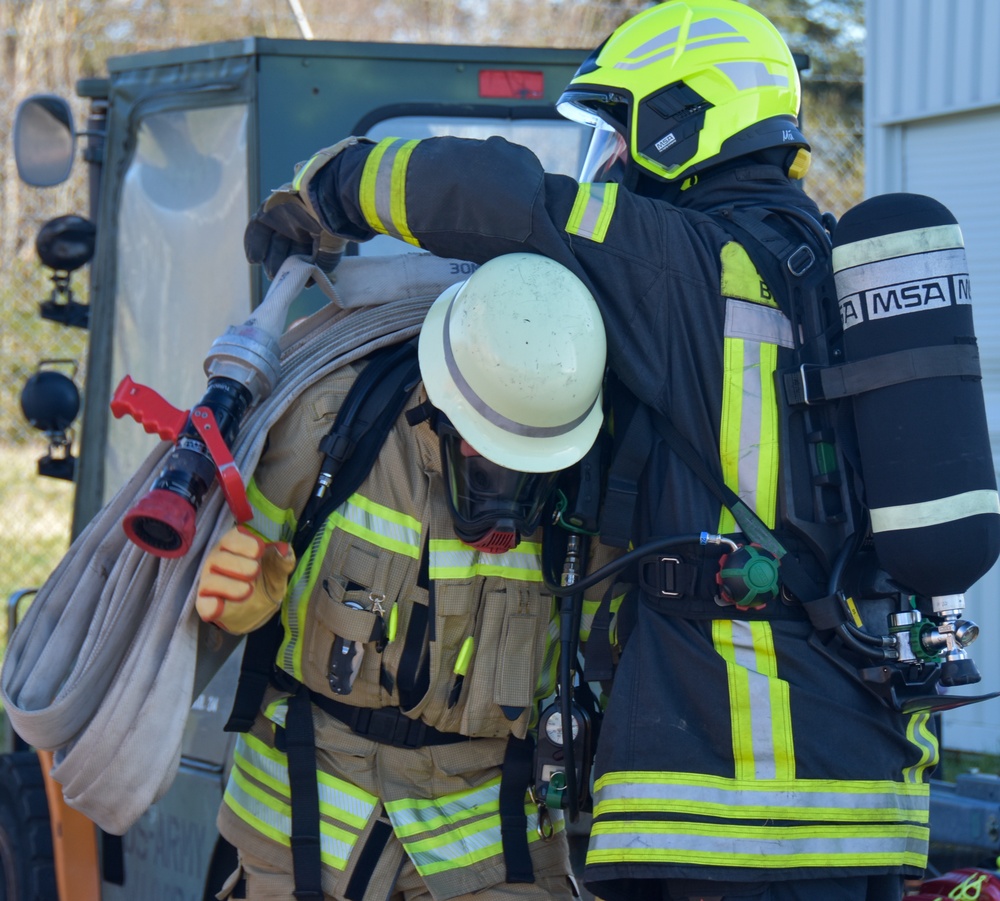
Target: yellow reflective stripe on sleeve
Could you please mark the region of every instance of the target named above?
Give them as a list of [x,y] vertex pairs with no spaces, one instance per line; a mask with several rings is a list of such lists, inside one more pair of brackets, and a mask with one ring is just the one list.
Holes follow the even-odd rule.
[[804,780],[792,779],[756,780],[688,773],[665,773],[635,771],[604,774],[595,784],[595,817],[620,813],[697,814],[730,820],[811,821],[854,823],[883,823],[904,822],[925,824],[929,821],[928,806],[929,789],[927,785],[886,780]]
[[395,138],[385,138],[377,143],[370,153],[365,163],[360,186],[359,199],[362,214],[372,229],[380,233],[401,239],[417,247],[422,246],[409,230],[406,208],[406,178],[409,159],[418,141]]
[[458,540],[446,539],[431,539],[429,543],[429,578],[434,581],[453,580],[493,576],[529,582],[543,582],[541,568],[541,545],[537,542],[522,541],[514,549],[499,555],[482,553]]
[[[777,310],[729,298],[726,309],[720,431],[720,458],[725,484],[737,493],[769,528],[775,525],[778,477],[778,415],[774,379],[777,363],[777,346],[791,346],[791,328],[787,318]],[[735,520],[728,508],[722,508],[718,531],[723,534],[737,531]]]
[[764,621],[714,620],[713,625],[713,643],[717,652],[726,661],[735,771],[737,780],[789,780],[795,777],[795,757],[787,683],[778,677],[771,625]]
[[916,765],[903,769],[903,777],[906,782],[923,786],[926,771],[936,766],[940,758],[940,752],[938,740],[929,727],[931,715],[928,711],[911,715],[908,722],[906,731],[907,739],[921,751],[921,757]]
[[[461,868],[503,853],[499,808],[500,777],[468,791],[455,793],[438,799],[408,799],[386,802],[385,807],[395,832],[418,871],[423,876]],[[527,836],[529,843],[539,839],[537,831],[537,808],[526,795],[524,808],[527,819]],[[558,831],[564,827],[561,811],[551,811],[553,828]]]
[[614,183],[580,183],[578,190],[566,227],[566,232],[599,243],[604,241],[616,205],[618,184]]
[[294,511],[278,507],[265,497],[255,482],[252,478],[247,487],[247,498],[253,512],[253,517],[248,525],[268,541],[289,540],[294,533],[297,523]]
[[809,867],[895,867],[901,864],[921,868],[927,863],[925,849],[929,832],[925,827],[905,825],[854,825],[850,827],[812,825],[802,826],[759,826],[736,824],[669,823],[631,820],[613,822],[595,821],[591,834],[586,864],[639,862],[680,863],[724,867],[746,867],[754,869],[787,869]]

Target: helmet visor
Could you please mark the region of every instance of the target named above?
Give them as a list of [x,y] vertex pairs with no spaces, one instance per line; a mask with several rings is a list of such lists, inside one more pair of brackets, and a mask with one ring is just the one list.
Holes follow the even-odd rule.
[[465,442],[454,428],[441,417],[438,428],[448,504],[457,536],[466,543],[475,545],[499,525],[506,531],[516,531],[519,536],[530,535],[538,526],[543,509],[559,473],[527,473],[506,469],[479,455]]
[[627,141],[619,132],[601,120],[594,130],[590,145],[581,170],[579,181],[583,183],[608,182],[623,183],[629,158]]

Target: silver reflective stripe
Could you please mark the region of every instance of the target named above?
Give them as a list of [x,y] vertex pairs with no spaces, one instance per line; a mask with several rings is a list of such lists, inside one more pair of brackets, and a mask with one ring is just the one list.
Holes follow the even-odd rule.
[[613,183],[595,183],[580,186],[580,191],[587,190],[587,199],[583,209],[574,219],[572,233],[589,240],[595,240],[599,243],[603,242],[607,229],[607,221],[601,217],[607,200],[616,200],[618,185]]
[[417,834],[438,828],[442,821],[454,823],[484,811],[474,809],[487,805],[498,810],[500,787],[500,781],[498,777],[479,788],[457,797],[453,795],[434,801],[409,801],[387,802],[386,809],[395,830],[401,836]]
[[833,248],[832,256],[834,272],[839,273],[843,270],[870,263],[897,257],[911,258],[925,255],[930,252],[964,247],[962,232],[957,223],[903,231],[872,237]]
[[[536,574],[541,571],[541,556],[539,552],[512,550],[500,555],[486,554],[471,548],[453,548],[444,550],[435,548],[436,542],[432,540],[430,545],[429,564],[430,577],[434,580],[472,576],[478,574],[493,574],[502,572],[509,577],[516,578]],[[531,548],[538,548],[536,544],[521,542]]]
[[[715,17],[693,22],[680,49],[684,51],[731,43],[749,43],[749,39],[738,33],[737,29],[720,19]],[[627,58],[616,63],[614,68],[621,70],[634,70],[643,68],[673,55],[678,49],[679,28],[675,27],[666,32],[651,39],[629,53]]]
[[[321,811],[326,815],[361,829],[375,808],[374,803],[344,790],[337,785],[341,780],[321,771],[317,771],[317,778]],[[285,798],[290,797],[290,784],[284,755],[275,751],[273,757],[256,749],[254,745],[258,740],[248,736],[240,736],[234,755],[234,764],[269,785],[276,791],[280,791]],[[262,780],[251,769],[255,769],[266,778]]]
[[463,827],[460,835],[448,842],[425,850],[420,850],[417,842],[404,842],[407,853],[421,874],[438,872],[460,862],[465,865],[472,860],[480,860],[502,853],[502,841],[500,827],[496,817],[491,817],[486,828],[479,824],[468,824]]
[[[410,840],[404,842],[406,852],[422,876],[468,865],[503,853],[502,836],[498,815],[494,815],[479,823],[466,824],[457,830],[454,838],[437,845],[441,837],[418,841]],[[540,839],[537,830],[538,820],[537,809],[532,805],[532,812],[526,812],[526,833],[529,844]],[[564,828],[563,820],[553,814],[551,826],[556,833]]]
[[[411,527],[380,515],[376,512],[357,503],[360,495],[354,494],[336,512],[345,522],[355,526],[381,540],[390,543],[395,543],[411,550],[410,556],[417,557],[421,541],[419,528]],[[380,544],[380,540],[374,540],[373,543]]]
[[996,490],[983,489],[971,491],[945,498],[919,503],[891,506],[871,509],[871,522],[873,533],[921,528],[955,521],[976,515],[1000,513],[1000,499]]
[[458,296],[457,292],[449,304],[445,314],[443,355],[450,376],[465,400],[487,421],[506,432],[527,437],[553,437],[563,435],[572,431],[589,416],[595,404],[601,400],[600,395],[593,400],[583,412],[572,420],[548,426],[533,426],[510,419],[488,405],[476,392],[464,377],[455,359],[450,337],[450,323],[455,301]]
[[281,813],[270,805],[266,805],[248,792],[239,772],[235,769],[231,772],[225,793],[225,801],[242,820],[247,820],[243,813],[249,814],[251,818],[250,825],[255,825],[251,820],[257,820],[266,829],[259,829],[271,837],[288,845],[291,831],[291,821],[290,814]]
[[789,348],[794,346],[792,327],[788,317],[778,309],[727,297],[725,324],[725,336],[774,344]]
[[751,755],[754,776],[758,779],[773,779],[777,775],[776,770],[774,730],[774,712],[772,708],[771,681],[767,675],[761,673],[751,625],[748,621],[732,620],[732,645],[735,663],[746,670],[748,692],[737,700],[741,701],[749,700],[749,710],[743,711],[749,715],[750,727],[749,731],[752,748],[743,750]]
[[[857,294],[862,291],[885,291],[894,286],[934,282],[951,277],[960,277],[969,275],[966,253],[963,248],[953,248],[900,257],[891,257],[842,268],[836,274],[837,295],[841,297]],[[970,302],[969,298],[958,297],[954,302]]]
[[900,858],[908,855],[922,859],[926,853],[927,831],[924,827],[902,828],[899,835],[884,835],[879,826],[851,827],[853,835],[844,835],[844,827],[761,827],[750,829],[741,825],[725,826],[691,824],[625,823],[595,823],[590,839],[588,863],[593,862],[595,855],[610,851],[627,858],[631,850],[638,859],[648,859],[659,850],[667,860],[690,859],[690,854],[698,855],[698,863],[705,863],[704,856],[717,857],[720,864],[771,868],[783,864],[792,866],[829,865],[841,858],[840,865],[858,867],[881,862],[897,865]]
[[728,35],[734,35],[738,33],[735,27],[716,17],[713,17],[693,22],[689,28],[687,37],[689,42],[693,38],[703,38],[711,36]]
[[844,821],[848,823],[870,821],[884,822],[888,817],[905,817],[922,822],[927,822],[927,794],[889,788],[876,790],[868,783],[855,787],[850,783],[840,783],[845,789],[827,790],[824,782],[774,780],[762,785],[746,780],[733,780],[720,777],[697,777],[708,784],[627,781],[599,785],[595,794],[595,816],[625,810],[633,811],[644,810],[666,811],[681,808],[692,808],[712,816],[716,807],[728,818]]
[[733,83],[738,90],[744,90],[762,86],[775,86],[784,87],[788,85],[788,77],[783,74],[772,74],[762,62],[754,61],[739,61],[741,62],[716,63],[715,67],[723,72]]
[[744,341],[743,346],[743,375],[740,419],[739,424],[739,445],[740,451],[737,462],[738,496],[753,510],[758,511],[758,490],[760,483],[760,469],[761,429],[763,409],[761,383],[761,344],[756,341]]
[[391,143],[379,160],[374,192],[374,202],[376,213],[387,234],[400,238],[404,237],[395,222],[392,208],[394,164],[399,153],[405,147],[405,142],[401,139]]
[[[244,778],[235,768],[230,776],[224,799],[227,806],[242,820],[257,831],[286,846],[290,846],[291,824],[290,809],[286,803],[275,800],[272,806],[251,793],[244,782]],[[345,869],[355,842],[346,842],[333,837],[327,830],[331,828],[321,820],[320,825],[320,849],[323,862],[339,871]]]
[[255,740],[247,736],[240,735],[234,752],[234,764],[243,769],[254,768],[267,778],[263,780],[257,777],[259,781],[265,781],[276,789],[281,788],[283,796],[288,797],[289,785],[287,767],[284,762],[258,752],[248,742]]
[[640,45],[628,54],[627,58],[634,60],[640,59],[650,53],[675,44],[679,36],[680,30],[676,26],[666,31],[657,35]]

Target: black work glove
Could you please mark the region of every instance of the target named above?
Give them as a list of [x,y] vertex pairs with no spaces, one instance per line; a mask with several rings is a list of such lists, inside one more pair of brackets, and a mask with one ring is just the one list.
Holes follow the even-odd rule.
[[293,181],[276,189],[252,216],[244,233],[244,250],[249,263],[262,263],[268,276],[273,279],[284,261],[291,255],[303,255],[329,274],[341,260],[347,239],[332,234],[324,229],[309,198],[308,187],[313,176],[329,161],[347,147],[359,142],[359,138],[351,137],[318,152],[309,160],[296,166],[296,175]]

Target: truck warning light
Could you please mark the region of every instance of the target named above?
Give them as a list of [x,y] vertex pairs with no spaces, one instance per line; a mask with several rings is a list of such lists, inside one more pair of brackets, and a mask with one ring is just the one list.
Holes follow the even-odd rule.
[[544,76],[542,72],[517,70],[495,70],[485,69],[479,71],[479,97],[499,99],[505,98],[528,99],[544,99]]

